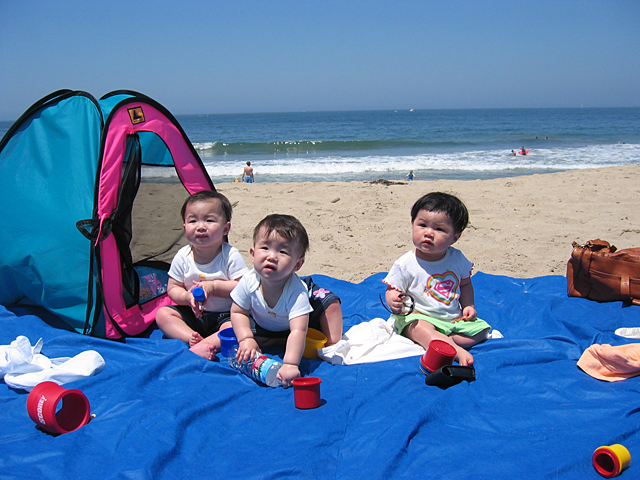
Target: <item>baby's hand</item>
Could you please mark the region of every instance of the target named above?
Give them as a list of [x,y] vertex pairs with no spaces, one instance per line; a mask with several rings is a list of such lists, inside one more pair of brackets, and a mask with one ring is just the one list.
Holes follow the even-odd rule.
[[254,338],[251,337],[243,339],[240,343],[239,341],[238,351],[236,355],[236,361],[241,362],[246,362],[255,357],[256,352],[261,352],[258,345]]
[[[200,318],[204,309],[204,304],[209,296],[206,288],[204,288],[202,284],[198,282],[194,282],[193,287],[189,290],[190,298],[190,305],[194,314],[196,318]],[[201,303],[196,300],[193,295],[193,289],[197,287],[202,287],[205,294],[205,300]]]
[[290,381],[301,376],[298,365],[288,364],[284,364],[280,369],[277,374],[277,378],[281,380],[284,388],[288,388],[290,385]]
[[476,320],[477,316],[477,312],[473,306],[468,306],[463,309],[462,316],[454,320],[454,322],[463,321],[472,321]]
[[398,315],[402,313],[403,307],[403,297],[402,293],[395,290],[393,290],[392,293],[387,295],[387,302],[392,313]]

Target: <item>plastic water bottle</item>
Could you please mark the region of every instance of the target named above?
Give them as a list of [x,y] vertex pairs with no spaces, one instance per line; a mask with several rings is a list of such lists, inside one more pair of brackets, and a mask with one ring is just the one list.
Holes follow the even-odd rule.
[[192,294],[194,298],[197,302],[198,302],[200,307],[201,312],[204,308],[204,303],[206,300],[206,296],[203,288],[199,286],[193,287]]
[[282,366],[281,362],[275,360],[264,354],[257,352],[253,358],[246,362],[239,362],[235,359],[239,347],[235,346],[229,350],[229,355],[227,359],[230,366],[256,381],[271,387],[277,387],[282,385],[282,381],[277,378],[277,374]]

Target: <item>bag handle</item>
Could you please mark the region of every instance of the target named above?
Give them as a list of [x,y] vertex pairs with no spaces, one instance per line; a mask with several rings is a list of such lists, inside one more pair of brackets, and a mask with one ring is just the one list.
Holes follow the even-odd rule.
[[[579,261],[578,263],[579,267],[575,274],[577,278],[584,268],[587,277],[590,277],[590,266],[592,255],[592,251],[589,244],[585,245],[581,245],[576,242],[573,242],[574,249],[580,249]],[[584,256],[588,253],[587,258]]]

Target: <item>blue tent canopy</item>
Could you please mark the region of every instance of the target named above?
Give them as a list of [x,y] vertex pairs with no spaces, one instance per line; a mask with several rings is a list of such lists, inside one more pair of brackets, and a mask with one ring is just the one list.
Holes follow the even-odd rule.
[[[0,189],[4,194],[0,206],[0,281],[0,304],[38,305],[57,315],[78,332],[113,338],[141,333],[153,322],[155,310],[164,298],[141,306],[136,268],[130,260],[131,219],[130,213],[141,177],[142,164],[174,167],[189,193],[214,187],[198,155],[177,121],[165,108],[143,94],[123,90],[107,94],[98,101],[87,92],[61,90],[39,100],[15,122],[0,142]],[[101,266],[121,265],[122,273],[106,275]],[[119,201],[113,206],[106,200],[113,191]],[[114,237],[118,249],[105,247]],[[104,319],[103,300],[110,318]]]

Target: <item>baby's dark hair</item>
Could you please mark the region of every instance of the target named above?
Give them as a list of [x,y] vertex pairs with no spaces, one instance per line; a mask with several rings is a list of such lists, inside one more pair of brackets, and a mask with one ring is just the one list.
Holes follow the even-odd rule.
[[222,211],[226,218],[226,221],[231,221],[232,215],[232,206],[227,197],[216,191],[204,190],[199,192],[198,192],[191,195],[186,199],[181,209],[181,216],[184,221],[187,207],[192,204],[200,202],[204,202],[214,200],[218,200]]
[[305,257],[309,247],[309,241],[307,233],[304,227],[298,219],[290,215],[278,214],[271,214],[262,219],[255,228],[253,234],[254,246],[263,227],[267,237],[274,231],[280,236],[290,242],[297,244],[301,250],[301,257]]
[[437,192],[432,192],[425,195],[416,201],[411,210],[411,221],[414,222],[420,210],[425,210],[431,212],[438,212],[446,214],[450,219],[453,225],[456,234],[462,233],[468,224],[469,215],[466,207],[462,201],[456,197],[447,193]]

